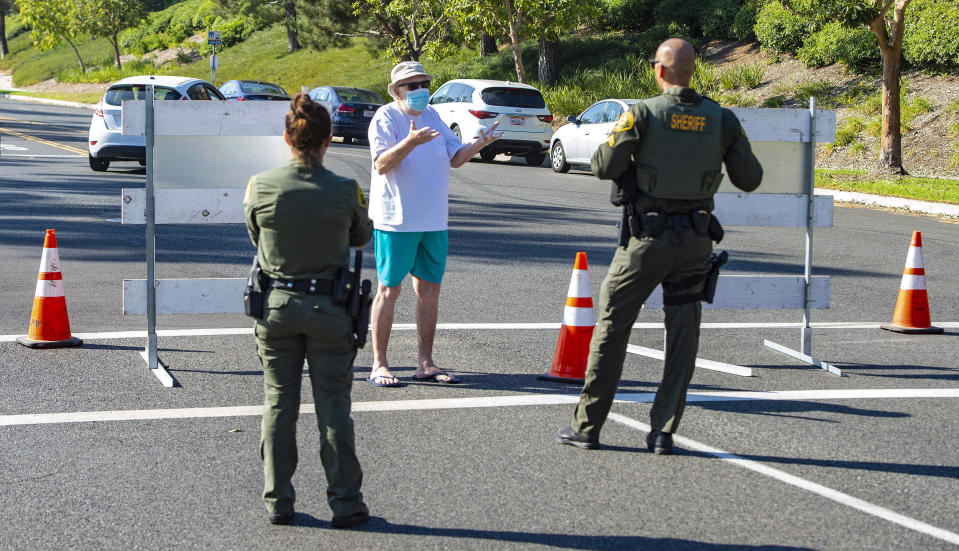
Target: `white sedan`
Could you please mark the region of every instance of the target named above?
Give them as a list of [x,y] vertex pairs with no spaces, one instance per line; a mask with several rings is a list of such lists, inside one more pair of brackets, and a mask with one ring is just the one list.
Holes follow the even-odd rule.
[[567,119],[569,123],[556,130],[550,142],[550,150],[551,166],[555,172],[566,173],[572,165],[589,166],[594,153],[612,130],[619,117],[632,105],[640,101],[636,99],[606,99],[595,103],[578,116],[570,115]]

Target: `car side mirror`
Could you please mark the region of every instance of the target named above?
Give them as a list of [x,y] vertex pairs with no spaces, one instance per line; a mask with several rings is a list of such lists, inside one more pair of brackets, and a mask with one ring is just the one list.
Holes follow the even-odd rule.
[[566,120],[571,123],[579,125],[579,121],[575,115],[569,115]]

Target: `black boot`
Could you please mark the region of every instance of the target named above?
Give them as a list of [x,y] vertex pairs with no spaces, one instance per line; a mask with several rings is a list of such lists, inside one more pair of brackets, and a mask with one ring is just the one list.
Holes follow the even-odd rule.
[[287,525],[291,524],[295,515],[293,511],[281,513],[271,513],[268,518],[270,523],[276,525]]
[[557,440],[561,443],[570,445],[585,449],[598,449],[600,446],[598,439],[582,436],[570,427],[559,429],[556,434]]
[[657,430],[653,430],[646,436],[646,443],[648,450],[653,452],[658,455],[672,455],[673,451],[673,442],[671,433],[664,432]]

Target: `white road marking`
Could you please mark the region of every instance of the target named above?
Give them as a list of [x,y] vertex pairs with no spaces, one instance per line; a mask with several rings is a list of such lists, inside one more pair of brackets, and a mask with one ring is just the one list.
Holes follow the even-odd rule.
[[[232,406],[171,409],[96,411],[38,414],[0,415],[0,426],[120,421],[255,416],[262,414],[262,406]],[[743,401],[747,400],[798,401],[915,398],[959,398],[959,388],[940,389],[870,389],[779,391],[744,391],[690,392],[687,397],[688,402]],[[577,403],[579,394],[543,394],[539,395],[510,395],[463,398],[353,402],[352,412],[375,412],[506,407],[541,405],[559,405]],[[621,393],[616,395],[616,402],[651,403],[655,393]],[[301,414],[313,413],[314,404],[301,404]]]
[[[796,476],[755,461],[749,460],[731,453],[678,435],[673,435],[674,442],[684,447],[699,451],[731,463],[738,466],[764,475],[831,500],[841,504],[882,519],[953,544],[959,544],[959,534],[939,528],[880,506]],[[652,429],[649,425],[619,414],[611,413],[609,419],[646,433]]]
[[[562,324],[557,323],[438,323],[437,328],[441,330],[558,330]],[[241,328],[221,328],[158,330],[156,335],[167,337],[236,335],[252,335],[252,327]],[[730,323],[702,323],[700,329],[764,329],[797,328],[801,326],[801,322],[780,322],[766,323],[752,322],[746,323],[732,322]],[[115,331],[107,332],[74,333],[74,336],[87,340],[146,338],[146,331]],[[822,322],[811,324],[811,327],[819,329],[877,329],[888,322]],[[659,322],[634,323],[633,329],[664,329],[663,323]],[[415,323],[399,323],[393,325],[393,331],[408,331],[415,330]],[[947,329],[959,329],[959,322],[937,322],[933,325]],[[0,342],[13,342],[20,334],[0,335]]]

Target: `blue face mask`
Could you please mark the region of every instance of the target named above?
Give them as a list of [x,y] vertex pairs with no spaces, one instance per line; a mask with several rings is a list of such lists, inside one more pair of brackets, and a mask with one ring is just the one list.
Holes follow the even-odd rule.
[[429,102],[429,90],[422,88],[407,92],[406,101],[412,110],[424,112]]

